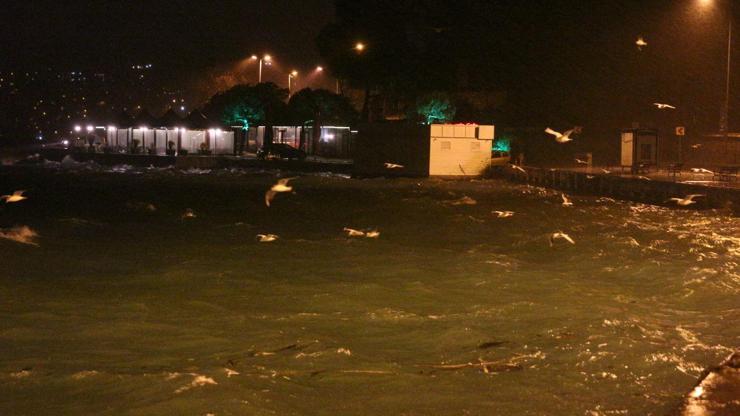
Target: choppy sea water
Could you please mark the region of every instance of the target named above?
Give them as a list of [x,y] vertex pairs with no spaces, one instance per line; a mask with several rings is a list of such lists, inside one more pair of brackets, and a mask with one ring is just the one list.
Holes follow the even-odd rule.
[[[447,181],[428,179],[350,179],[335,175],[301,175],[291,182],[296,193],[278,195],[268,209],[263,195],[279,176],[296,176],[282,172],[138,170],[126,168],[77,170],[34,169],[0,171],[0,195],[26,188],[29,200],[0,206],[0,226],[7,235],[14,226],[26,226],[38,234],[29,244],[0,237],[0,414],[387,415],[662,415],[676,407],[704,368],[717,363],[740,345],[740,220],[715,211],[677,210],[590,197],[571,196],[574,206],[564,208],[559,192],[489,180]],[[378,238],[347,237],[342,227],[381,232]],[[548,240],[555,230],[567,233],[576,243]],[[277,242],[259,243],[256,234],[278,234]],[[515,212],[510,218],[498,218],[492,210]],[[189,207],[196,217],[182,217]]]

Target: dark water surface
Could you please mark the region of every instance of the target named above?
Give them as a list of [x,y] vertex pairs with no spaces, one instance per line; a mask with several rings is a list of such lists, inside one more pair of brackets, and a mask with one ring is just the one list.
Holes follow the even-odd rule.
[[[264,206],[264,192],[281,172],[215,172],[68,170],[0,169],[0,195],[26,188],[29,200],[0,206],[0,229],[24,224],[39,233],[38,247],[0,238],[0,414],[377,415],[662,415],[677,406],[704,367],[715,364],[740,344],[740,219],[709,211],[678,210],[586,197],[573,197],[574,207],[563,207],[558,193],[496,181],[446,181],[426,179],[358,180],[328,175],[301,176],[293,182],[297,193],[277,196],[271,209]],[[380,230],[378,239],[346,237],[342,227]],[[569,234],[577,244],[558,241],[551,248],[547,236],[559,229]],[[257,233],[280,235],[274,243],[257,243]],[[511,218],[497,218],[491,210],[514,210]],[[191,207],[197,218],[180,218]],[[476,204],[461,204],[466,195]]]

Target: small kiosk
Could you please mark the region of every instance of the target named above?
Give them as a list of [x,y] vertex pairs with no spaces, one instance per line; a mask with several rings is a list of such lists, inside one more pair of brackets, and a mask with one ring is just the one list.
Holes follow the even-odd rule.
[[630,168],[633,173],[641,171],[645,171],[651,168],[656,168],[658,164],[658,135],[657,130],[649,129],[632,128],[622,130],[621,135],[621,157],[620,159],[622,168]]

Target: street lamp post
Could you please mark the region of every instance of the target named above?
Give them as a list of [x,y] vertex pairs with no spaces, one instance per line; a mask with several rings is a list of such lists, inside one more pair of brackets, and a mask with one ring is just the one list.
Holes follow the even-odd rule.
[[262,83],[262,71],[263,61],[268,66],[271,62],[271,56],[267,54],[265,54],[262,58],[258,58],[256,55],[252,55],[251,58],[253,60],[259,60],[258,79],[258,83]]
[[730,93],[731,71],[731,56],[732,34],[732,6],[730,2],[728,13],[729,17],[727,45],[726,77],[725,99],[723,105],[720,123],[720,131],[725,132],[725,138],[727,139],[729,128],[729,99]]
[[296,77],[297,77],[298,73],[296,70],[294,70],[288,74],[288,86],[289,96],[291,93],[291,80]]

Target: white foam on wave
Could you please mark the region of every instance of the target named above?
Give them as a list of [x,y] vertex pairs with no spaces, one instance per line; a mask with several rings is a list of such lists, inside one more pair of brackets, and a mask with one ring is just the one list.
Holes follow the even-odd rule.
[[207,385],[217,385],[218,383],[212,378],[204,375],[193,373],[188,374],[193,376],[193,380],[189,383],[175,390],[175,393],[178,394],[193,388],[201,387]]

